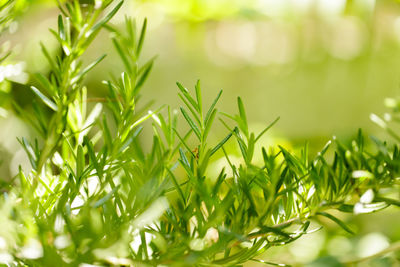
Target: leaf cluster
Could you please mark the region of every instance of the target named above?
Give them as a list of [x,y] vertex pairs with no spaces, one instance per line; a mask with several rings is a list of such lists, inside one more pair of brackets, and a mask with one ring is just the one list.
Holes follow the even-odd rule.
[[[337,211],[356,214],[374,212],[392,205],[399,206],[399,200],[387,195],[399,189],[400,155],[398,143],[392,147],[374,137],[376,149],[372,151],[361,130],[351,144],[345,145],[335,139],[329,142],[315,158],[310,155],[306,144],[299,154],[279,146],[275,149],[262,148],[262,164],[256,163],[254,159],[257,145],[261,138],[278,120],[274,121],[258,134],[250,131],[243,100],[237,98],[238,114],[232,115],[217,111],[217,107],[222,91],[217,94],[210,106],[204,107],[200,81],[195,86],[194,94],[178,82],[178,95],[183,104],[179,112],[164,107],[148,112],[150,104],[140,105],[140,93],[153,65],[153,58],[143,64],[139,63],[146,30],[146,20],[138,31],[135,21],[126,17],[124,30],[108,23],[121,7],[123,2],[101,1],[83,6],[77,0],[59,5],[58,30],[50,30],[61,47],[61,55],[52,56],[44,44],[42,50],[51,67],[51,73],[34,75],[41,86],[31,88],[35,96],[34,113],[25,115],[40,135],[38,140],[19,139],[32,165],[31,171],[20,170],[12,187],[8,186],[1,198],[0,238],[5,240],[10,265],[49,266],[78,266],[85,263],[106,266],[166,265],[171,266],[238,266],[254,258],[273,246],[283,246],[316,229],[310,229],[310,223],[324,217],[333,221],[350,234],[354,230],[342,220],[334,215]],[[112,42],[125,68],[120,77],[103,82],[109,95],[90,108],[84,78],[91,69],[101,62],[104,56],[84,67],[80,57],[102,29],[110,31]],[[218,119],[226,128],[226,136],[214,144],[209,141],[210,131]],[[151,148],[147,150],[143,143],[143,129],[145,121],[150,122],[153,131]],[[207,170],[220,155],[227,165],[214,178]],[[240,151],[241,163],[234,163],[225,149],[226,145],[237,145]],[[178,130],[178,121],[184,121],[189,130],[182,133]]]

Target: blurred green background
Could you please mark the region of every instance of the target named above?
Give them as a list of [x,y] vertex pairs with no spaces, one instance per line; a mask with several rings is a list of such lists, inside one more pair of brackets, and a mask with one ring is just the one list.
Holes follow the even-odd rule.
[[[362,128],[366,134],[389,138],[369,120],[369,113],[383,114],[385,109],[383,104],[385,97],[399,97],[400,73],[400,2],[393,0],[170,0],[128,1],[111,23],[121,24],[125,15],[135,16],[139,25],[146,16],[149,21],[144,50],[144,61],[157,55],[156,64],[143,90],[143,99],[155,101],[154,107],[164,104],[179,107],[175,82],[179,81],[190,89],[200,78],[206,100],[211,101],[220,89],[225,90],[218,109],[229,113],[236,112],[236,97],[240,95],[244,100],[253,129],[258,129],[280,116],[280,121],[267,136],[266,143],[282,142],[289,146],[302,145],[308,139],[312,151],[318,151],[334,134],[345,141],[354,136],[358,128]],[[28,110],[32,97],[27,85],[35,82],[31,74],[38,72],[47,73],[48,66],[40,50],[40,40],[57,53],[58,48],[48,28],[55,28],[58,10],[53,1],[35,1],[30,2],[17,19],[1,37],[2,50],[11,49],[14,53],[7,62],[12,68],[0,75],[1,80],[7,78],[12,83],[2,83],[0,90],[0,151],[3,163],[0,167],[0,175],[7,180],[16,173],[19,164],[27,166],[26,156],[16,140],[17,136],[35,136],[34,132],[13,113],[11,100],[15,99]],[[400,229],[397,224],[400,219],[399,209],[392,208],[377,214],[356,216],[351,223],[361,236],[350,237],[333,225],[328,224],[323,230],[310,235],[283,250],[277,248],[267,252],[265,258],[278,262],[308,262],[327,255],[342,257],[363,256],[386,247],[389,243],[400,239]],[[106,88],[101,84],[101,80],[120,73],[123,68],[116,55],[107,32],[103,32],[88,52],[85,59],[89,62],[106,52],[107,57],[89,76],[87,83],[91,97],[103,97]],[[377,261],[369,262],[364,266],[393,266],[398,263],[393,256]],[[213,134],[219,138],[218,130],[218,126]]]

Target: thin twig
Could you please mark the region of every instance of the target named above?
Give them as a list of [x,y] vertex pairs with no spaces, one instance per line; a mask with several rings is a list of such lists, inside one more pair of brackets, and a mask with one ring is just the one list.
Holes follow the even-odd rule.
[[351,265],[367,261],[383,256],[391,252],[394,252],[400,250],[400,241],[396,241],[398,242],[393,243],[387,248],[381,251],[369,256],[361,258],[343,261],[341,262],[346,265]]

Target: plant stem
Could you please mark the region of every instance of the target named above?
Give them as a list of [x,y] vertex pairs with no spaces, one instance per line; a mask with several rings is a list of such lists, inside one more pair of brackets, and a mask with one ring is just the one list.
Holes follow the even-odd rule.
[[342,261],[343,264],[349,266],[357,264],[363,262],[368,261],[373,259],[378,258],[387,254],[391,252],[399,251],[400,249],[400,241],[396,241],[398,242],[393,243],[387,248],[381,251],[369,256],[361,258],[349,260]]

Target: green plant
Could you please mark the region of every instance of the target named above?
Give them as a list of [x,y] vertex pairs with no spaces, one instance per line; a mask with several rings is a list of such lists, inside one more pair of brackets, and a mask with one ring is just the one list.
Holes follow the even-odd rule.
[[[31,88],[38,101],[33,103],[33,113],[29,114],[16,105],[16,109],[39,133],[41,139],[30,141],[21,137],[20,142],[28,155],[32,168],[27,173],[22,170],[4,190],[1,200],[0,236],[4,242],[7,264],[17,266],[79,266],[85,263],[106,266],[146,265],[153,266],[237,266],[251,260],[273,246],[283,246],[310,232],[310,222],[325,216],[353,235],[351,228],[331,212],[364,213],[377,211],[391,205],[399,206],[399,200],[387,196],[398,191],[400,167],[399,145],[391,147],[375,138],[377,151],[368,151],[361,130],[349,147],[336,140],[330,141],[315,158],[311,159],[306,145],[299,155],[280,146],[274,150],[262,149],[262,164],[254,163],[255,148],[261,137],[277,120],[257,134],[249,130],[245,109],[242,100],[238,98],[238,115],[231,115],[219,112],[216,107],[223,92],[219,92],[208,108],[202,102],[200,81],[195,85],[194,95],[178,82],[179,96],[183,103],[180,111],[182,116],[166,107],[147,112],[149,105],[140,106],[139,93],[152,68],[153,60],[139,65],[146,29],[146,20],[138,32],[134,20],[125,18],[125,29],[119,30],[108,23],[124,3],[111,0],[82,5],[76,0],[60,6],[61,14],[58,18],[58,31],[51,30],[61,47],[61,54],[53,57],[43,44],[42,49],[51,68],[49,75],[35,74],[39,86]],[[120,78],[103,82],[108,90],[108,97],[92,106],[90,114],[84,78],[105,56],[86,66],[79,59],[99,32],[104,28],[110,32],[114,46],[126,70]],[[226,137],[212,145],[207,137],[217,117],[227,129]],[[218,177],[211,177],[206,170],[214,157],[224,157],[230,170],[220,169]],[[152,122],[153,136],[151,148],[147,150],[140,140],[145,121]],[[242,162],[234,165],[225,149],[227,143],[236,143],[240,150]],[[180,117],[187,125],[187,132],[182,133],[176,128]],[[104,16],[100,15],[107,7],[111,10]],[[106,110],[103,114],[102,102],[106,103]]]

